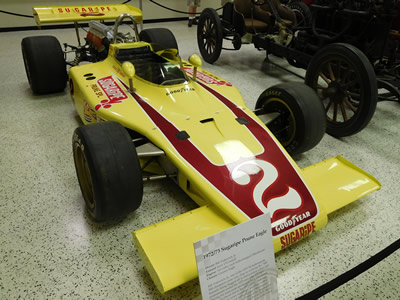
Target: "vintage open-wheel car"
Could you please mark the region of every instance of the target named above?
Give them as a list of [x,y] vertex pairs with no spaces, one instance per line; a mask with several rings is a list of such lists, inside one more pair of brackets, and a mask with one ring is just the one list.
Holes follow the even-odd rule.
[[[392,31],[391,26],[397,14],[397,1],[287,1],[283,4],[278,0],[235,0],[224,4],[221,18],[214,9],[206,8],[200,16],[197,36],[199,49],[205,61],[212,64],[218,60],[222,49],[231,50],[239,50],[242,44],[254,44],[255,48],[266,50],[267,59],[269,54],[285,58],[293,66],[306,69],[305,82],[317,92],[325,107],[327,122],[327,132],[333,136],[340,137],[351,135],[361,131],[370,121],[375,111],[378,100],[400,100],[397,58],[398,54],[399,34]],[[232,46],[224,47],[223,40],[231,41]],[[385,88],[385,93],[378,95],[378,88]]]

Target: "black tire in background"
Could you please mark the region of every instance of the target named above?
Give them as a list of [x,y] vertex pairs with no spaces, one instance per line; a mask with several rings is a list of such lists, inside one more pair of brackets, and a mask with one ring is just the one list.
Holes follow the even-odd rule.
[[106,221],[123,216],[137,209],[140,205],[142,201],[143,191],[143,182],[141,170],[135,147],[128,132],[121,124],[114,122],[103,122],[79,127],[74,131],[72,142],[75,166],[80,186],[89,214],[97,221]]
[[[291,1],[288,3],[284,5],[294,12],[296,16],[296,22],[295,27],[297,28],[310,27],[312,24],[312,14],[309,7],[304,3],[300,1]],[[291,59],[287,59],[288,63],[293,66],[298,68],[302,68],[306,69],[307,68],[307,64],[297,61],[296,59],[290,58]]]
[[341,43],[335,43],[326,46],[316,53],[312,59],[307,69],[306,74],[305,83],[314,89],[317,93],[324,105],[327,119],[327,133],[336,137],[342,137],[352,135],[357,133],[367,126],[371,119],[375,111],[378,97],[377,92],[377,82],[374,68],[368,59],[361,50],[349,44]]
[[259,114],[279,112],[279,117],[267,125],[270,130],[289,153],[293,156],[298,155],[313,148],[321,141],[326,129],[326,124],[325,113],[322,105],[314,90],[302,83],[293,82],[280,84],[271,87],[264,91],[259,97],[256,103],[255,110],[263,108]]
[[53,36],[32,36],[23,39],[21,45],[25,68],[29,83],[32,90],[35,94],[45,94],[59,92],[63,91],[66,88],[67,78],[66,64],[61,46],[58,40]]
[[312,14],[310,8],[304,3],[300,1],[293,1],[295,2],[291,2],[288,4],[286,6],[295,13],[296,17],[296,27],[306,27],[311,26],[312,22]]
[[223,29],[221,21],[218,14],[215,10],[210,8],[205,8],[202,12],[199,18],[197,32],[197,38],[199,50],[202,56],[205,61],[211,64],[215,62],[219,57],[221,53],[223,40]]
[[146,42],[150,43],[155,44],[156,48],[155,51],[158,51],[166,49],[177,49],[179,52],[178,45],[176,39],[174,35],[169,29],[163,28],[153,28],[151,29],[145,29],[140,32],[139,36],[140,40]]

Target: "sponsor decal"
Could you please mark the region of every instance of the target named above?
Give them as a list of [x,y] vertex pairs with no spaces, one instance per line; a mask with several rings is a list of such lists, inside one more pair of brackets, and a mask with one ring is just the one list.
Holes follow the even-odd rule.
[[87,113],[84,113],[84,117],[85,121],[89,122],[90,124],[92,121],[92,116]]
[[283,249],[306,237],[312,233],[315,232],[315,228],[316,226],[314,221],[311,221],[313,222],[301,226],[297,228],[293,231],[286,234],[280,237],[280,241]]
[[[210,75],[203,72],[197,71],[196,76],[197,79],[202,81],[207,84],[214,84],[219,86],[224,85],[231,87],[232,87],[232,84],[223,80],[218,79],[211,76]],[[189,67],[184,67],[184,68],[186,72],[187,73],[193,76],[193,68]]]
[[106,14],[102,13],[84,13],[80,14],[80,16],[85,17],[97,16],[101,17],[99,16],[103,16]]
[[104,99],[100,101],[101,102],[94,107],[96,111],[102,108],[108,109],[112,107],[113,104],[122,103],[124,102],[122,101],[128,98],[127,94],[121,89],[121,88],[113,78],[112,76],[107,76],[109,77],[105,77],[98,80],[97,83],[101,88],[108,99]]
[[186,87],[187,86],[183,87],[179,89],[172,90],[168,90],[166,93],[166,96],[169,96],[173,94],[185,92],[194,91],[196,90],[194,88]]
[[252,157],[241,158],[234,162],[224,165],[214,165],[190,139],[180,140],[175,137],[180,130],[137,94],[132,94],[134,98],[179,154],[205,179],[213,186],[242,213],[249,218],[254,218],[267,212],[271,215],[272,231],[273,237],[283,237],[281,244],[285,247],[297,240],[308,235],[315,230],[315,223],[313,222],[319,213],[318,207],[314,198],[308,188],[291,162],[273,138],[268,130],[228,99],[206,85],[199,82],[201,86],[229,108],[234,115],[239,118],[244,118],[249,121],[245,126],[262,145],[264,149],[263,152]]
[[83,100],[84,111],[89,112],[91,109],[89,103],[85,100]]
[[108,6],[89,6],[87,7],[61,7],[57,8],[58,12],[61,14],[65,14],[78,13],[82,16],[102,16],[105,14],[102,12],[108,12],[112,11],[110,7]]
[[104,97],[104,96],[103,92],[102,92],[97,84],[92,84],[91,87],[94,92],[98,98],[100,98]]
[[83,114],[84,119],[88,122],[91,123],[92,121],[97,119],[97,116],[93,109],[90,107],[89,103],[85,100],[83,100],[83,106],[84,110]]

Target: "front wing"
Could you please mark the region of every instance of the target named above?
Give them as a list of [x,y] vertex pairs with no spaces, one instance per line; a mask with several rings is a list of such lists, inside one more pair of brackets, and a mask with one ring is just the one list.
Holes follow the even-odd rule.
[[[158,289],[163,293],[198,277],[193,243],[197,241],[236,225],[231,219],[213,205],[207,205],[178,216],[133,232],[134,242],[150,274]],[[373,177],[341,157],[337,156],[302,169],[302,177],[316,198],[320,213],[316,219],[300,228],[295,229],[280,236],[275,237],[273,241],[275,253],[325,226],[327,222],[327,215],[332,212],[380,188],[380,183]]]

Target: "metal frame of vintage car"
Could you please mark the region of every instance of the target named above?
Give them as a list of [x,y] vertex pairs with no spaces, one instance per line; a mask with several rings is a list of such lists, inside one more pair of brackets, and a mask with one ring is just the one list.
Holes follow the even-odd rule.
[[[308,236],[326,225],[328,214],[380,188],[379,181],[340,156],[300,169],[287,151],[307,150],[318,143],[324,132],[325,117],[321,103],[311,88],[299,83],[285,84],[269,88],[260,95],[256,111],[249,109],[239,92],[231,83],[201,68],[201,59],[195,55],[186,62],[179,57],[176,41],[171,32],[165,29],[135,30],[135,37],[126,41],[123,35],[115,40],[119,22],[124,19],[132,20],[134,29],[141,18],[141,12],[124,5],[112,5],[100,10],[94,6],[64,7],[48,7],[34,10],[39,24],[55,17],[57,21],[86,21],[88,15],[103,19],[117,17],[106,57],[100,56],[108,30],[99,23],[92,23],[90,34],[105,33],[100,40],[92,36],[87,37],[91,42],[74,49],[80,56],[84,50],[90,59],[97,57],[98,61],[90,64],[77,64],[69,69],[69,87],[76,111],[84,124],[74,131],[72,144],[77,175],[87,209],[95,220],[101,221],[123,216],[141,206],[144,181],[149,179],[170,178],[200,206],[192,211],[133,232],[133,239],[146,267],[159,290],[164,293],[198,276],[193,248],[194,242],[268,212],[271,217],[274,251],[279,251]],[[38,87],[36,63],[42,63],[38,45],[44,40],[32,38],[23,39],[22,47],[28,79],[34,90],[40,87],[39,92],[54,92],[45,82],[46,76],[40,78]],[[303,125],[303,139],[299,138],[307,147],[292,149],[293,135],[274,136],[268,126],[295,133]],[[44,38],[46,45],[51,45],[58,56],[63,53],[52,38]],[[41,70],[51,73],[54,69],[42,66]],[[289,142],[286,149],[277,139]],[[56,71],[63,81],[65,73]],[[166,80],[167,73],[177,77]],[[162,76],[158,76],[161,69],[167,72]]]
[[[296,24],[283,19],[277,12],[276,1],[268,0],[235,0],[225,4],[221,18],[212,8],[205,9],[199,19],[197,35],[200,52],[207,62],[214,63],[218,58],[222,49],[237,50],[244,44],[254,44],[255,48],[266,51],[266,58],[270,54],[285,58],[293,66],[306,69],[305,82],[317,92],[325,106],[328,125],[327,132],[336,137],[343,137],[357,133],[367,126],[375,111],[378,98],[378,88],[386,88],[392,95],[380,95],[379,100],[393,100],[399,94],[395,86],[398,82],[396,65],[383,50],[388,40],[388,31],[396,11],[394,1],[384,1],[381,6],[365,1],[316,1],[309,7],[300,1],[285,1],[285,6],[291,9],[300,21]],[[270,12],[270,23],[257,17],[256,8],[261,7]],[[378,48],[371,52],[366,51],[371,42]],[[225,48],[222,40],[231,41],[233,47]],[[364,6],[358,7],[353,2],[365,2]],[[377,83],[375,72],[379,74]]]
[[312,14],[310,25],[311,30],[317,39],[320,37],[324,38],[324,43],[329,43],[333,41],[339,41],[348,43],[353,45],[360,49],[368,58],[374,67],[378,84],[378,89],[387,90],[379,92],[378,97],[378,101],[400,101],[400,84],[398,71],[399,67],[399,55],[400,3],[397,1],[349,1],[345,2],[337,1],[290,0],[283,3],[290,6],[294,4],[308,5]]

